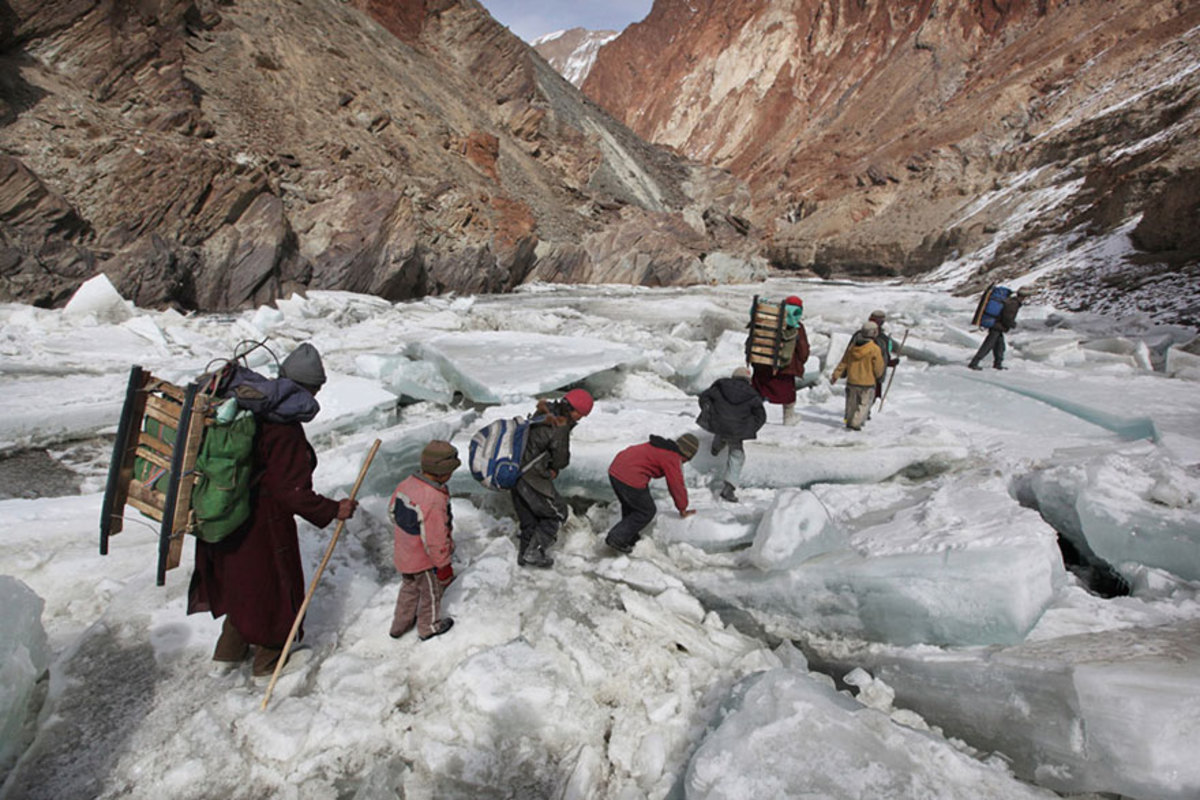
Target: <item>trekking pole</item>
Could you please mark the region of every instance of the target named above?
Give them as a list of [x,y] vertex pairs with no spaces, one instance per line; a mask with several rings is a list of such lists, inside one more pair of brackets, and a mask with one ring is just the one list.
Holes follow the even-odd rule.
[[[323,558],[311,581],[308,591],[287,638],[262,702],[261,709],[265,711],[277,680],[286,661],[295,637],[314,593],[320,577],[331,557],[335,546],[344,526],[345,520],[338,520],[334,533]],[[371,463],[381,444],[380,440],[376,438],[365,460],[348,499],[355,499]]]
[[[883,405],[895,375],[896,367],[893,367],[886,386],[884,391],[880,398],[879,410],[882,410]],[[898,357],[901,353],[908,337],[909,329],[906,329],[900,345],[895,352]]]

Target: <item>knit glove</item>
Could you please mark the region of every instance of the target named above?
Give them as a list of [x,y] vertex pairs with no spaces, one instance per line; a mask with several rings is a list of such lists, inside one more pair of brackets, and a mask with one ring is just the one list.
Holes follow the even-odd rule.
[[435,573],[437,579],[443,590],[453,582],[455,576],[452,565],[448,564],[441,567],[437,567]]

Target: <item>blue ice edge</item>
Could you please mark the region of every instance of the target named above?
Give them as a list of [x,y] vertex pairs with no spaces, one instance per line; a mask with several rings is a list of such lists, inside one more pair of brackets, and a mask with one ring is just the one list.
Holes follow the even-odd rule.
[[1090,407],[1084,404],[1032,389],[1001,382],[967,376],[972,380],[988,384],[1043,403],[1110,431],[1127,440],[1136,440],[1147,439],[1156,444],[1160,442],[1160,435],[1153,420],[1148,417],[1125,417]]

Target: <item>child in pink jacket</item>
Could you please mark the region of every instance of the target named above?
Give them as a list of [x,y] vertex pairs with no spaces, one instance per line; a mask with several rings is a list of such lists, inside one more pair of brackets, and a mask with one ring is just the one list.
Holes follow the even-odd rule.
[[394,522],[394,562],[402,578],[390,632],[391,638],[398,638],[415,626],[421,641],[446,633],[453,625],[453,618],[441,617],[440,602],[443,591],[455,577],[450,561],[454,547],[449,493],[445,485],[460,462],[456,448],[447,441],[433,440],[422,451],[420,471],[399,483],[388,508]]

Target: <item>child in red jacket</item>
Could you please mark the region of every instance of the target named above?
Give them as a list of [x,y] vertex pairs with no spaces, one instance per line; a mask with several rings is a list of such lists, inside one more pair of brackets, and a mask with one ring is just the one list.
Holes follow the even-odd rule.
[[440,601],[444,590],[455,577],[450,561],[454,547],[449,493],[445,485],[460,462],[456,448],[447,441],[434,440],[428,443],[422,453],[419,473],[411,475],[398,485],[392,497],[389,512],[394,521],[394,562],[402,578],[390,632],[391,638],[398,638],[415,626],[421,641],[446,633],[453,626],[453,618],[440,616]]
[[682,464],[691,460],[698,448],[698,438],[692,434],[684,434],[674,441],[653,435],[649,442],[629,447],[617,454],[609,469],[610,482],[621,506],[622,518],[607,534],[605,544],[622,553],[630,553],[640,537],[640,533],[651,521],[656,513],[656,507],[649,489],[649,481],[653,478],[665,477],[669,491],[682,518],[696,513],[688,508],[689,500],[682,473]]

